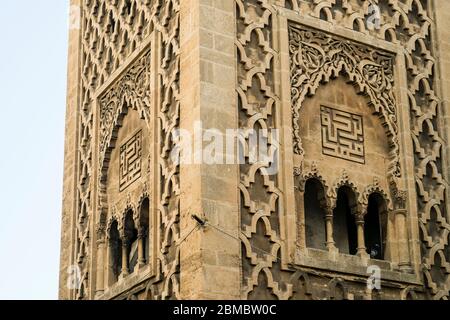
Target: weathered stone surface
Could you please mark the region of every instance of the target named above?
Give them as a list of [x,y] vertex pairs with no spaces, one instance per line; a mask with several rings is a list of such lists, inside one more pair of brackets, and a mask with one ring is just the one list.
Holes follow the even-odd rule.
[[[70,30],[60,287],[60,299],[438,299],[450,297],[449,200],[450,148],[447,142],[450,136],[450,5],[448,1],[430,0],[337,1],[333,0],[235,0],[93,1],[71,0],[71,5],[81,11],[81,26]],[[209,163],[194,153],[192,163],[174,161],[178,146],[174,131],[181,130],[194,141],[199,121],[203,133],[242,129],[240,150],[245,156],[246,163]],[[264,140],[268,147],[277,149],[276,157],[252,162],[252,130],[279,131],[279,136]],[[237,158],[236,146],[230,150],[215,150],[216,159]],[[206,222],[203,226],[193,216]]]

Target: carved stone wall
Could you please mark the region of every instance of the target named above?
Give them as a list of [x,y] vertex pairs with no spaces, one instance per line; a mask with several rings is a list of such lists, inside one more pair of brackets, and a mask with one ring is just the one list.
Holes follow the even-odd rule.
[[[179,236],[178,223],[178,168],[169,161],[169,153],[172,147],[169,132],[178,125],[179,103],[179,2],[174,0],[164,1],[155,0],[137,1],[122,0],[115,2],[96,0],[81,1],[81,28],[79,35],[81,60],[79,67],[80,76],[79,91],[78,128],[79,136],[76,196],[73,200],[76,207],[72,215],[74,232],[73,237],[64,244],[71,245],[72,256],[70,264],[80,266],[82,283],[79,289],[62,295],[63,298],[82,299],[93,299],[96,291],[96,281],[97,241],[101,239],[106,225],[101,211],[102,201],[97,190],[100,172],[95,171],[107,168],[101,164],[109,161],[107,149],[115,148],[115,135],[128,108],[134,110],[153,128],[158,141],[164,141],[157,149],[158,155],[152,154],[157,163],[153,167],[158,177],[158,185],[151,184],[155,197],[152,201],[153,208],[158,212],[158,244],[155,265],[157,269],[154,276],[138,288],[151,298],[165,298],[177,296],[179,261],[176,245]],[[149,38],[156,33],[158,52],[155,63],[151,62],[150,54],[144,55],[138,63],[128,69],[127,61],[143,50],[142,46],[149,42]],[[151,97],[150,73],[157,74],[158,90],[158,104],[154,104]],[[97,96],[120,72],[126,74],[113,84],[113,88],[97,101]],[[95,125],[97,121],[101,122],[98,136]],[[135,292],[119,292],[124,296]],[[60,270],[63,275],[67,270]],[[95,110],[99,104],[99,111]]]
[[[288,186],[289,167],[295,167],[295,188],[309,177],[323,179],[315,163],[311,173],[305,173],[304,160],[306,156],[302,145],[301,126],[310,124],[319,125],[321,119],[302,119],[300,111],[319,87],[342,74],[356,87],[355,91],[366,96],[370,107],[377,113],[385,130],[389,154],[383,189],[387,192],[394,208],[410,207],[406,229],[408,234],[406,252],[398,252],[400,256],[409,254],[416,276],[400,285],[397,290],[386,289],[394,283],[399,283],[395,276],[385,283],[380,298],[427,297],[437,299],[449,296],[447,205],[445,176],[442,131],[436,85],[439,80],[434,56],[432,8],[428,1],[405,0],[401,1],[237,1],[236,8],[238,13],[236,47],[238,55],[238,78],[237,95],[240,103],[241,125],[246,128],[259,125],[265,128],[282,128],[290,118],[285,112],[289,105],[292,109],[293,165],[288,155],[281,161],[282,175],[269,177],[263,173],[267,164],[261,164],[255,168],[241,166],[241,207],[244,298],[296,298],[298,290],[304,290],[299,297],[331,298],[338,282],[341,289],[340,298],[373,298],[355,278],[348,278],[337,272],[314,272],[314,276],[304,268],[311,265],[309,260],[319,261],[321,257],[292,249],[293,237],[288,224],[296,221],[295,208],[289,196],[282,197],[283,186]],[[376,5],[380,12],[380,28],[369,28],[367,22],[372,14],[370,5]],[[361,178],[351,178],[345,173],[341,181],[331,186],[331,196],[336,187],[349,184]],[[339,263],[351,269],[352,263],[337,259]],[[286,89],[287,82],[282,78],[290,75],[290,90]],[[283,144],[289,146],[289,129]],[[326,253],[324,261],[336,259]],[[344,169],[335,164],[331,165],[332,170]],[[340,29],[346,35],[345,40],[338,35]],[[413,184],[404,178],[415,176]],[[410,127],[410,134],[399,131]],[[330,284],[319,284],[329,278]],[[415,195],[407,196],[414,188]],[[368,39],[368,45],[360,45]],[[310,29],[301,25],[315,26]],[[291,57],[285,51],[287,46]],[[303,228],[300,221],[299,230]]]
[[[81,29],[70,32],[67,128],[66,139],[60,297],[66,299],[181,299],[185,298],[300,299],[448,299],[450,295],[449,203],[448,118],[449,94],[447,22],[444,12],[450,12],[449,4],[432,0],[168,0],[71,0],[71,4],[81,8]],[[194,128],[196,121],[220,130],[243,129],[245,165],[178,164],[171,155],[178,152],[172,130]],[[108,244],[117,234],[124,237],[129,211],[137,227],[141,224],[140,215],[148,200],[150,219],[147,233],[142,229],[137,236],[140,240],[148,234],[149,263],[110,283]],[[351,211],[355,219],[358,245],[356,254],[341,253],[333,221],[341,187],[353,194]],[[381,198],[387,250],[384,260],[371,259],[364,245],[364,226],[372,194]],[[324,213],[321,249],[308,247],[306,239],[305,196],[308,180],[320,184],[319,207]],[[254,163],[250,161],[251,129],[279,130],[279,138],[267,139],[270,148],[280,151]],[[381,269],[381,290],[368,289],[369,266]],[[76,290],[67,288],[74,267],[79,268],[81,284]],[[205,226],[197,226],[191,215],[195,214],[206,220]]]

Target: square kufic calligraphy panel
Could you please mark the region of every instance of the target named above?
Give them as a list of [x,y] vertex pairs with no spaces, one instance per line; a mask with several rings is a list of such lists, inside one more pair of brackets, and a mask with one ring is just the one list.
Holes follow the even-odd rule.
[[322,142],[322,154],[358,163],[365,164],[364,133],[362,116],[335,109],[325,106],[321,106],[321,120]]
[[142,131],[140,131],[137,133],[124,144],[120,148],[120,161],[119,188],[121,192],[131,185],[137,180],[141,177],[142,157]]

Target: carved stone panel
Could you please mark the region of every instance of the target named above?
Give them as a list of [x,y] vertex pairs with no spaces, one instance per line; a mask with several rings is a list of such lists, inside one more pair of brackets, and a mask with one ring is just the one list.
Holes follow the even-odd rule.
[[120,166],[119,183],[119,187],[120,191],[123,191],[141,177],[142,161],[142,131],[140,131],[137,133],[124,144],[120,147]]
[[363,120],[362,116],[324,106],[321,106],[322,143],[322,152],[327,155],[363,164],[365,163],[364,138]]

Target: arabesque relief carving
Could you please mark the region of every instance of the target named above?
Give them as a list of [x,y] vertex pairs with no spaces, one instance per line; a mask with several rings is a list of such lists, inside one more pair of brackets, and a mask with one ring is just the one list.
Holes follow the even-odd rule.
[[[328,0],[309,1],[289,0],[246,1],[236,0],[237,15],[237,26],[236,49],[239,55],[237,94],[241,103],[241,110],[250,119],[257,109],[263,116],[263,124],[268,127],[280,127],[280,121],[272,117],[278,105],[276,91],[277,60],[278,14],[284,10],[302,17],[319,20],[330,32],[334,26],[343,27],[360,35],[391,43],[402,48],[407,67],[398,71],[406,73],[411,126],[411,135],[415,156],[415,178],[422,245],[422,269],[426,285],[425,291],[416,286],[407,286],[399,297],[403,299],[425,295],[435,299],[449,297],[450,287],[450,273],[446,272],[448,264],[448,223],[445,213],[448,208],[445,197],[446,185],[443,178],[441,149],[444,143],[439,126],[438,99],[435,86],[437,78],[431,38],[434,26],[429,1],[409,0],[340,1]],[[369,97],[370,104],[381,117],[390,143],[389,190],[381,189],[376,181],[363,192],[361,201],[366,204],[368,192],[379,192],[388,202],[390,208],[400,212],[404,211],[408,203],[407,192],[401,189],[398,181],[401,177],[399,135],[397,102],[394,95],[394,70],[395,56],[372,46],[365,46],[319,31],[291,24],[289,28],[291,61],[291,105],[293,114],[294,152],[302,157],[303,151],[297,125],[301,105],[321,84],[344,73],[359,92]],[[334,288],[328,297],[324,297],[312,288],[323,281],[315,276],[306,276],[300,279],[286,276],[292,272],[277,263],[284,260],[284,250],[275,250],[275,242],[281,240],[281,249],[286,244],[280,228],[284,208],[276,185],[277,177],[269,179],[243,167],[241,171],[241,196],[244,202],[241,212],[243,229],[256,219],[255,213],[262,207],[269,221],[263,228],[243,237],[244,248],[243,273],[245,288],[244,298],[264,297],[279,298],[291,295],[291,284],[295,289],[292,296],[307,298],[373,299],[386,297],[384,292],[350,292],[348,281],[339,278],[339,293]],[[256,243],[263,234],[268,235],[265,255],[260,253],[257,259],[248,243]],[[372,5],[378,6],[380,16],[379,27],[367,24]],[[303,180],[305,167],[297,167],[295,173]],[[284,293],[280,293],[280,288],[285,288]],[[247,123],[243,117],[240,123]]]
[[351,82],[357,87],[360,92],[368,95],[371,104],[377,112],[381,114],[391,142],[391,163],[389,175],[396,177],[400,176],[399,146],[396,102],[394,94],[394,82],[393,67],[395,57],[391,54],[345,40],[330,36],[323,32],[310,29],[303,29],[291,23],[289,30],[291,65],[291,96],[292,102],[295,152],[300,155],[304,153],[299,132],[299,112],[306,97],[313,95],[320,85],[329,81],[334,77],[338,77],[340,73],[344,72]]
[[151,97],[150,93],[151,61],[151,51],[149,51],[135,63],[132,66],[121,79],[100,98],[100,150],[104,151],[111,139],[112,132],[117,125],[125,107],[128,106],[136,110],[140,113],[142,118],[149,122],[150,120],[150,104]]
[[[75,219],[80,222],[75,231],[73,254],[81,272],[81,287],[70,294],[73,299],[88,299],[94,297],[96,289],[90,280],[95,263],[90,243],[96,240],[96,235],[89,233],[89,226],[94,223],[98,226],[98,233],[105,229],[105,212],[101,211],[94,215],[93,208],[96,201],[93,197],[93,189],[96,183],[93,178],[93,171],[97,166],[93,161],[93,153],[100,149],[101,154],[99,164],[102,170],[106,170],[108,166],[104,157],[110,148],[113,134],[121,118],[125,107],[137,110],[146,121],[150,121],[150,75],[156,71],[160,80],[161,105],[153,107],[160,123],[160,131],[158,135],[165,145],[161,147],[161,155],[155,156],[159,161],[158,181],[162,186],[161,194],[156,194],[159,211],[159,227],[163,235],[155,254],[157,258],[157,275],[145,284],[150,292],[155,292],[151,299],[167,299],[179,295],[179,255],[167,254],[176,251],[176,242],[179,237],[178,182],[178,166],[170,161],[171,142],[170,133],[179,123],[179,0],[156,1],[152,0],[140,1],[136,0],[112,2],[101,0],[82,0],[81,43],[81,85],[80,119],[79,172],[77,188],[79,201]],[[94,124],[93,113],[97,90],[110,79],[111,75],[137,50],[143,50],[139,47],[156,29],[162,41],[158,45],[162,53],[157,63],[159,70],[151,70],[151,51],[144,53],[106,93],[99,102],[101,108],[99,145],[93,145]],[[100,204],[104,206],[104,200],[100,199]]]
[[[247,299],[450,299],[449,220],[446,124],[440,98],[442,77],[437,62],[435,4],[428,0],[235,0],[231,16],[236,19],[236,26],[223,37],[206,44],[217,31],[212,28],[202,35],[199,45],[207,52],[206,45],[218,46],[233,38],[237,73],[223,79],[236,82],[236,121],[243,132],[247,151],[251,140],[245,133],[255,129],[288,131],[289,140],[283,135],[277,173],[269,174],[274,159],[239,166],[238,184],[240,225],[236,227],[241,246],[238,253],[241,283],[241,298]],[[152,235],[151,273],[119,293],[112,292],[107,298],[128,299],[183,299],[180,253],[181,229],[180,195],[187,191],[180,188],[181,166],[170,156],[174,150],[173,131],[180,127],[181,107],[191,116],[191,105],[181,105],[180,71],[186,60],[182,56],[180,11],[186,10],[179,0],[82,0],[81,5],[81,30],[74,42],[80,43],[80,50],[72,56],[80,60],[76,72],[79,77],[75,117],[76,127],[69,141],[75,141],[73,171],[75,181],[69,183],[74,190],[65,212],[75,212],[64,221],[73,229],[65,232],[61,252],[66,265],[79,266],[81,285],[75,290],[66,290],[67,298],[80,299],[103,298],[110,288],[96,277],[104,248],[110,241],[143,239],[147,235]],[[336,79],[356,88],[356,97],[367,100],[374,119],[384,131],[388,147],[380,152],[386,160],[385,175],[370,176],[362,185],[357,173],[338,167],[332,179],[326,175],[323,164],[307,158],[299,124],[307,103],[318,96],[319,88],[332,85]],[[136,112],[151,132],[152,149],[142,159],[141,177],[152,178],[123,188],[120,200],[108,202],[106,183],[111,152],[117,152],[136,129],[115,145],[126,111]],[[377,261],[383,269],[399,276],[392,287],[386,278],[381,290],[367,289],[364,262],[368,259],[364,246],[364,228],[374,194],[383,205],[379,206],[389,224],[388,231],[394,240],[387,253],[396,261]],[[350,209],[355,219],[358,241],[355,255],[348,258],[353,271],[321,268],[312,265],[319,255],[328,261],[342,258],[332,237],[334,210],[339,207],[341,187],[356,196]],[[299,230],[305,229],[305,221],[295,218],[303,204],[295,196],[304,196],[312,179],[321,187],[315,209],[323,215],[327,236],[324,249],[306,248]],[[347,151],[333,151],[335,161],[353,166],[363,166],[370,152],[367,114],[361,121],[356,116],[343,132],[352,135],[351,142],[329,139],[336,145],[346,145]],[[199,67],[210,81],[219,79],[213,61],[221,57],[215,56]],[[351,106],[318,103],[317,117],[320,128],[320,104],[353,115]],[[149,202],[152,225],[143,224],[138,213]],[[370,24],[373,5],[378,7],[379,22]],[[139,251],[134,242],[133,254]]]

